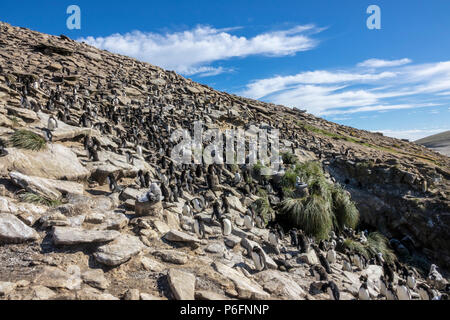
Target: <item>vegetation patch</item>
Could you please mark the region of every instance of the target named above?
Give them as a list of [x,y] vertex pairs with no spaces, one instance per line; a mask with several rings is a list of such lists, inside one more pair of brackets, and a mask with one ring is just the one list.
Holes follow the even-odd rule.
[[25,130],[17,130],[10,139],[10,141],[13,147],[35,151],[39,151],[45,148],[46,142],[44,138],[35,133]]

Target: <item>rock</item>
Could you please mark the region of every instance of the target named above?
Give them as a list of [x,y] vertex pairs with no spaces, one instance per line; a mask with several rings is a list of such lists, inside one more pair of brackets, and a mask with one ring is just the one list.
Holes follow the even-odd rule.
[[164,235],[165,240],[173,242],[195,243],[200,242],[198,239],[183,232],[175,230],[172,230],[170,231]]
[[264,291],[260,285],[254,281],[249,279],[242,274],[238,272],[238,271],[219,262],[214,262],[213,265],[214,269],[223,276],[231,280],[234,284],[238,293],[239,299],[253,299],[260,300],[267,299],[271,296]]
[[168,273],[168,279],[169,285],[174,296],[178,300],[194,300],[194,295],[196,278],[193,274],[182,271],[178,269],[170,269]]
[[59,199],[64,194],[74,193],[75,194],[83,194],[84,190],[83,185],[74,182],[64,181],[28,176],[22,174],[14,171],[9,174],[10,177],[15,184],[23,188],[28,191],[42,196],[50,199],[55,200]]
[[147,216],[158,217],[162,215],[164,210],[161,201],[155,202],[140,202],[136,199],[135,206],[135,215],[138,216]]
[[117,266],[126,262],[133,256],[137,255],[145,246],[137,237],[129,235],[123,234],[122,235],[110,243],[100,247],[96,250],[98,251],[94,253],[94,258],[99,262],[106,265],[111,266]]
[[229,248],[234,248],[235,246],[241,242],[241,238],[236,236],[231,235],[226,237],[225,237],[224,241],[226,246],[231,247]]
[[33,290],[33,295],[31,299],[32,300],[49,300],[57,295],[56,294],[53,290],[52,290],[44,286],[38,285],[39,286],[35,286],[31,289]]
[[105,278],[104,273],[101,269],[97,269],[93,270],[89,270],[83,273],[82,276],[82,280],[87,284],[93,287],[103,290],[107,289],[109,285],[109,281]]
[[158,251],[153,254],[162,258],[161,259],[165,262],[182,265],[187,263],[188,261],[188,257],[185,253],[175,250],[161,250],[163,251]]
[[168,233],[171,229],[166,223],[160,220],[157,220],[153,221],[153,224],[156,229],[160,234],[164,234]]
[[230,299],[221,294],[215,292],[202,290],[200,290],[195,292],[195,299],[198,300],[228,300]]
[[278,296],[283,299],[294,300],[302,300],[306,297],[306,292],[292,279],[288,276],[274,270],[267,270],[257,273],[255,277],[259,283],[261,283],[265,291],[269,292],[273,296]]
[[108,301],[115,300],[119,300],[118,298],[108,293],[104,293],[98,290],[91,287],[86,287],[76,293],[76,298],[79,300],[103,300]]
[[[60,141],[70,140],[77,137],[93,135],[95,131],[89,128],[77,127],[69,125],[61,121],[58,121],[58,127],[52,132],[53,136],[53,142]],[[37,115],[40,121],[41,122],[37,125],[42,128],[46,128],[48,123],[49,115],[38,111]]]
[[213,253],[219,254],[217,253],[222,253],[226,250],[224,245],[220,243],[213,243],[209,245],[208,245],[205,249],[206,252],[215,254]]
[[140,293],[140,300],[162,300],[158,297],[154,296],[150,294],[144,293]]
[[297,259],[297,262],[300,263],[305,263],[309,265],[312,265],[319,264],[319,260],[314,250],[309,250],[309,252],[300,254]]
[[166,269],[166,266],[163,264],[152,258],[148,257],[141,257],[141,259],[140,261],[144,269],[148,271],[157,272],[161,272]]
[[79,289],[82,282],[81,278],[80,278],[79,274],[71,274],[70,272],[66,272],[60,269],[55,267],[45,266],[35,279],[34,283],[40,285],[51,288],[64,288],[70,290],[74,290]]
[[10,214],[6,213],[0,213],[0,243],[18,243],[37,240],[39,237],[36,231],[26,225],[16,217]]
[[124,300],[131,301],[135,301],[140,300],[140,293],[138,289],[130,289],[125,293],[124,298]]
[[5,173],[15,171],[27,176],[37,177],[58,180],[80,181],[86,179],[90,172],[82,166],[76,155],[71,149],[59,144],[51,144],[46,149],[39,152],[14,148],[9,150],[9,155],[2,160],[0,166],[0,172]]
[[7,282],[0,282],[0,296],[5,296],[12,292],[16,287],[16,285],[15,283]]
[[243,214],[245,214],[247,210],[243,206],[241,202],[238,197],[234,196],[228,196],[227,199],[229,203],[231,208]]
[[120,232],[107,230],[106,231],[92,230],[84,230],[80,228],[62,227],[54,227],[53,232],[53,240],[56,245],[71,245],[93,243],[98,243],[109,242],[115,239],[120,236]]

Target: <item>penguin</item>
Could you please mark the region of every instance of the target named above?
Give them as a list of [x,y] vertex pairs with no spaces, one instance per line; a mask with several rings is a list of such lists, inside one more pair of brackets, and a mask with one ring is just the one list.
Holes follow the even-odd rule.
[[340,292],[338,287],[334,281],[329,281],[329,282],[325,284],[322,288],[322,292],[326,290],[329,295],[331,300],[340,300]]
[[246,215],[244,218],[244,224],[246,228],[250,231],[254,227],[254,223],[252,217],[250,215]]
[[270,230],[268,238],[269,243],[273,246],[276,247],[278,246],[278,242],[279,240],[277,232],[272,229],[273,230]]
[[88,159],[93,161],[96,162],[100,161],[99,156],[97,151],[93,146],[89,146],[87,150],[88,152]]
[[316,281],[328,281],[328,275],[326,271],[322,266],[318,265],[313,265],[310,269],[310,271],[311,275],[315,277]]
[[194,218],[195,220],[193,226],[195,234],[201,239],[204,239],[206,235],[205,233],[205,229],[204,222],[201,217],[202,216],[195,216]]
[[57,127],[58,129],[58,123],[56,119],[55,120],[54,116],[50,116],[48,120],[47,129],[50,131],[54,131]]
[[256,246],[252,248],[251,256],[255,266],[255,269],[258,271],[264,271],[267,267],[265,256],[262,250],[259,246]]
[[231,222],[228,218],[224,217],[221,217],[220,220],[222,231],[223,236],[227,236],[231,235],[232,230],[232,226]]
[[50,130],[44,130],[45,136],[46,137],[44,137],[46,141],[52,143],[53,138],[53,134],[52,133]]
[[214,220],[214,218],[218,220],[220,220],[222,215],[220,211],[220,206],[218,201],[215,201],[213,205],[213,209],[211,217],[212,220]]
[[330,250],[328,250],[326,258],[327,258],[327,260],[330,264],[334,264],[335,263],[337,258],[337,254],[335,250],[333,249],[335,248],[330,248]]
[[389,283],[387,288],[386,295],[386,300],[397,300],[396,292],[395,291],[393,287],[392,283]]
[[387,296],[387,292],[388,284],[386,281],[385,277],[382,275],[381,274],[379,281],[379,290],[381,295],[386,297]]
[[113,193],[120,192],[122,190],[118,185],[116,180],[113,174],[111,173],[107,176],[107,180],[109,187],[110,191]]
[[390,265],[386,262],[383,263],[383,268],[384,276],[385,276],[388,283],[392,283],[394,280],[394,272]]
[[0,140],[0,158],[3,157],[7,156],[9,153],[5,148],[5,146],[2,140]]
[[307,238],[304,234],[302,230],[299,230],[297,233],[297,244],[298,248],[300,251],[300,253],[307,253],[309,250],[309,242]]
[[296,229],[291,229],[289,232],[290,237],[291,241],[291,245],[295,247],[299,246],[298,245],[297,233]]
[[398,298],[398,300],[410,300],[412,299],[410,290],[409,289],[406,285],[405,281],[403,279],[399,279],[398,284],[396,289],[396,293]]
[[185,203],[183,207],[182,212],[183,216],[192,216],[192,214],[191,207],[187,204],[189,203]]
[[416,285],[416,280],[413,272],[411,270],[408,272],[407,283],[408,287],[413,290],[415,289]]
[[370,294],[368,288],[367,279],[366,277],[362,277],[359,279],[363,282],[362,283],[359,289],[358,294],[359,300],[371,300]]
[[345,271],[349,272],[353,272],[353,270],[351,264],[348,260],[344,260],[343,265],[343,266],[342,270]]
[[425,283],[421,283],[417,285],[417,287],[418,293],[421,298],[421,300],[433,300],[435,296],[435,292],[426,284]]
[[127,150],[126,155],[126,159],[127,163],[132,164],[130,165],[134,165],[134,158],[129,150],[128,152]]

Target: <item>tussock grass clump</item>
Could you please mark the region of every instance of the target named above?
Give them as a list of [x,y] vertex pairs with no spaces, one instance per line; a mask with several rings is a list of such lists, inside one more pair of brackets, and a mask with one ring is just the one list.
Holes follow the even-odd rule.
[[267,225],[268,223],[274,219],[274,211],[270,205],[267,195],[264,197],[262,197],[256,200],[253,204],[254,207],[257,214],[258,215],[263,219],[265,224]]
[[297,158],[295,155],[289,152],[285,152],[281,154],[284,165],[285,164],[289,165],[296,164],[298,159]]
[[344,242],[344,247],[347,247],[349,250],[357,252],[364,256],[366,259],[370,259],[376,256],[380,252],[381,252],[386,262],[392,263],[396,260],[396,256],[392,249],[389,247],[388,240],[385,236],[378,232],[373,232],[369,234],[367,243],[363,244],[355,240],[347,239]]
[[333,189],[332,193],[333,205],[333,213],[334,211],[336,225],[334,226],[341,231],[345,226],[355,229],[359,221],[359,213],[355,205],[350,198],[340,186],[338,186]]
[[316,237],[316,239],[323,239],[327,238],[329,233],[332,229],[333,225],[333,219],[331,209],[329,203],[322,197],[315,195],[309,197],[296,199],[290,198],[283,201],[281,205],[281,212],[287,215],[288,220],[295,226],[302,229],[309,235]]
[[[287,170],[281,181],[281,186],[285,199],[281,204],[280,214],[285,214],[287,218],[295,227],[303,229],[306,233],[320,239],[326,238],[331,230],[341,230],[346,226],[354,229],[357,225],[359,220],[359,213],[355,205],[351,200],[349,195],[339,186],[335,186],[327,180],[320,163],[313,161],[297,164],[295,168]],[[297,176],[303,182],[308,184],[309,195],[300,199],[295,199],[295,185]]]
[[46,144],[45,139],[35,133],[25,130],[17,130],[10,139],[10,141],[13,147],[35,151],[39,151],[45,148]]
[[23,202],[31,203],[35,204],[42,205],[49,207],[55,207],[60,205],[63,203],[59,200],[57,200],[49,199],[40,195],[28,192],[26,192],[19,195],[20,200]]

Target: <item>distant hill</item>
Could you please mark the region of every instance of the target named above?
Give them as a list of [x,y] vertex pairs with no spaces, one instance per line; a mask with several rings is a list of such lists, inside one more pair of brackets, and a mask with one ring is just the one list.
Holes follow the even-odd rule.
[[447,131],[434,135],[415,141],[415,143],[420,144],[436,151],[447,156],[450,156],[450,131]]

